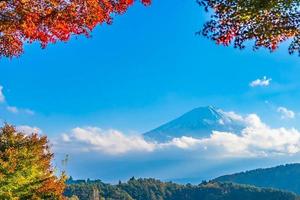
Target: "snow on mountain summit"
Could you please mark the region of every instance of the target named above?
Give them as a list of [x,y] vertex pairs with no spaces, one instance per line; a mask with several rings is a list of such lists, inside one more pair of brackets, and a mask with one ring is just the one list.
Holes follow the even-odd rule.
[[231,115],[223,111],[212,106],[208,106],[204,107],[198,107],[167,123],[144,134],[145,138],[157,141],[167,141],[176,138],[184,136],[199,138],[207,137],[214,131],[239,132],[243,127],[239,120]]

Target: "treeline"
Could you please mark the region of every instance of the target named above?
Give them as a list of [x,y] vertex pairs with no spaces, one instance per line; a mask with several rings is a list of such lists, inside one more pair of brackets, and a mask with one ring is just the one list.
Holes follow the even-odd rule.
[[232,183],[225,183],[210,181],[212,182],[203,182],[198,185],[186,184],[188,185],[182,185],[170,182],[164,182],[153,179],[139,179],[131,178],[128,182],[124,183],[120,182],[116,185],[106,184],[99,180],[91,181],[80,181],[68,180],[68,185],[64,194],[68,197],[73,197],[73,199],[88,200],[150,200],[222,200],[283,200],[300,200],[300,197],[293,193],[267,188],[259,188],[252,186],[244,185],[240,185]]

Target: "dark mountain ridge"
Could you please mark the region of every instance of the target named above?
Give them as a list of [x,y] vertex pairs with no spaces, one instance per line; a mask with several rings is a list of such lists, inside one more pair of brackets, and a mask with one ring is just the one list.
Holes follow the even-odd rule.
[[257,169],[223,176],[214,179],[214,181],[225,182],[230,182],[234,183],[243,184],[253,185],[259,187],[263,187],[274,188],[294,192],[300,195],[300,166],[299,162],[294,164],[288,164],[275,167],[268,168],[262,169]]

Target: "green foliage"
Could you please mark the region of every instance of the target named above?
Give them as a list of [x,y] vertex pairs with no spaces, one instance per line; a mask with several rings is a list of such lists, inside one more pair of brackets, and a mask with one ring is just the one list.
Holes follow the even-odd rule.
[[49,148],[47,137],[41,137],[37,134],[25,135],[24,133],[16,131],[14,127],[6,124],[4,127],[0,129],[0,200],[30,200],[28,199],[36,200],[49,199],[54,200],[65,199],[62,195],[65,184],[65,180],[63,175],[61,178],[56,177],[51,166],[51,162],[53,155]]
[[300,197],[299,197],[292,193],[271,189],[261,188],[257,188],[253,186],[241,185],[231,183],[209,182],[204,182],[198,185],[193,185],[189,184],[185,185],[176,184],[171,182],[163,182],[153,179],[136,179],[132,178],[126,183],[120,183],[116,185],[105,184],[100,181],[101,180],[84,182],[80,181],[79,182],[73,181],[67,187],[64,194],[67,196],[77,195],[82,200],[92,199],[91,197],[93,188],[97,187],[97,188],[102,199],[109,200],[200,200],[244,200],[300,200]]
[[72,196],[66,199],[69,200],[79,200],[79,198],[75,195]]
[[95,190],[98,191],[100,199],[101,198],[103,198],[107,200],[133,200],[130,196],[129,194],[115,186],[101,182],[100,180],[90,181],[91,180],[86,181],[82,180],[74,181],[70,178],[67,182],[68,185],[64,193],[65,196],[70,197],[75,194],[80,200],[87,200],[91,199],[93,200],[93,197]]
[[206,10],[212,12],[211,19],[204,26],[202,33],[205,36],[215,41],[219,44],[229,45],[229,44],[233,43],[235,47],[243,49],[246,41],[254,41],[254,49],[261,47],[265,47],[273,51],[276,49],[281,42],[291,39],[292,41],[289,48],[289,53],[300,52],[300,14],[299,10],[300,2],[299,0],[197,0],[200,5],[205,7]]

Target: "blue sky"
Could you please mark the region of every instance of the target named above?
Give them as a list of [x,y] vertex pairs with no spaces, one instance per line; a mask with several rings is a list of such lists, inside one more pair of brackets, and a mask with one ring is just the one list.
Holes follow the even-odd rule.
[[[242,114],[255,113],[259,115],[265,123],[273,127],[293,127],[300,129],[299,120],[300,102],[300,57],[288,55],[285,43],[277,52],[271,54],[266,50],[252,51],[251,47],[241,51],[228,47],[217,46],[211,41],[195,34],[209,16],[193,1],[173,0],[155,1],[150,7],[145,7],[137,3],[124,15],[115,17],[113,25],[109,26],[105,25],[97,27],[92,33],[92,38],[75,37],[69,42],[50,45],[45,49],[40,49],[38,44],[26,45],[24,54],[19,58],[0,60],[0,84],[3,88],[5,99],[0,105],[0,118],[4,121],[20,125],[25,125],[37,127],[52,138],[57,137],[75,127],[94,126],[106,129],[111,128],[130,133],[142,133],[178,116],[183,113],[198,106],[213,105],[228,111],[234,111]],[[265,75],[267,79],[271,79],[268,85],[252,87],[248,84],[258,79],[262,79]],[[282,113],[278,112],[278,107],[283,107],[294,113],[294,117],[288,117],[282,118]],[[8,105],[11,109],[7,110]]]

